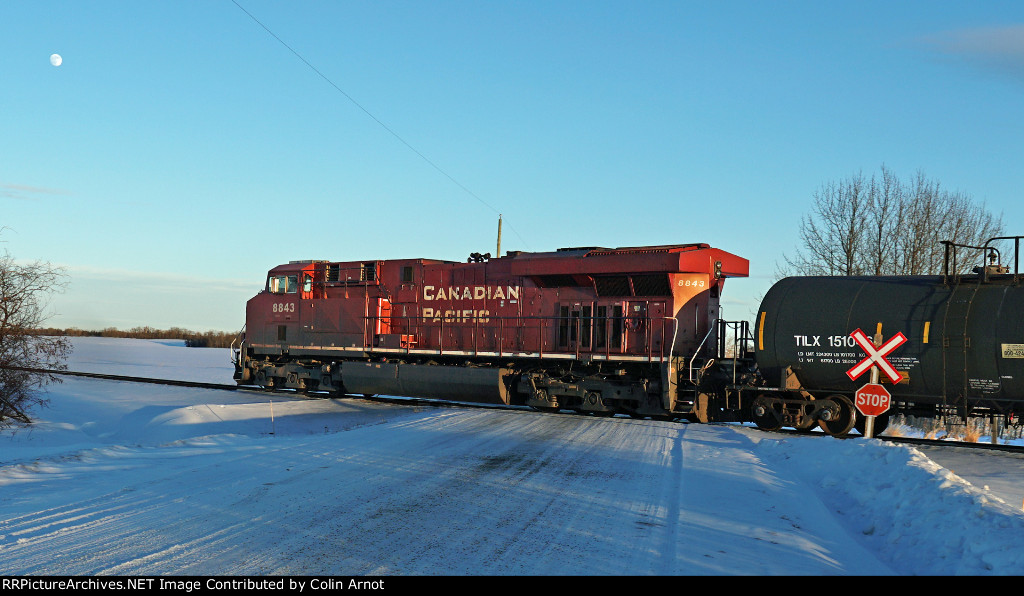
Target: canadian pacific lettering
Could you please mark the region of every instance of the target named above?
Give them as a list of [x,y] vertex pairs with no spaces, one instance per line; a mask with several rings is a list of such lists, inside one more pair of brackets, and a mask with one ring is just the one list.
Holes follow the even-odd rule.
[[[423,289],[423,301],[428,302],[447,301],[446,306],[456,306],[452,303],[457,301],[502,300],[516,301],[520,299],[521,287],[515,286],[457,286],[441,287],[426,285]],[[444,308],[424,307],[420,310],[422,320],[430,322],[461,323],[486,323],[490,321],[491,311],[487,309],[473,308]]]
[[445,310],[429,308],[423,308],[421,312],[423,321],[434,322],[459,323],[486,323],[490,321],[490,311],[486,310],[464,309],[460,310],[454,309],[447,309]]
[[428,285],[423,287],[423,299],[427,301],[446,300],[452,301],[459,300],[519,300],[522,287],[514,286],[463,286],[437,287]]

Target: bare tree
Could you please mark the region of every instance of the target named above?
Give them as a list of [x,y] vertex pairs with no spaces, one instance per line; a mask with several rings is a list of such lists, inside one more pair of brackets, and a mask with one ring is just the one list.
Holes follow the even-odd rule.
[[38,370],[66,370],[65,360],[71,345],[65,336],[43,336],[37,333],[48,316],[46,298],[53,292],[62,290],[66,284],[63,270],[47,263],[37,262],[20,266],[6,251],[0,259],[0,428],[6,428],[17,424],[30,422],[30,410],[48,403],[41,389],[46,385],[61,380],[56,375]]
[[845,180],[827,183],[814,194],[813,214],[803,217],[800,227],[800,235],[805,253],[799,252],[795,262],[805,275],[854,275],[858,273],[857,254],[858,247],[864,243],[863,238],[866,226],[865,214],[868,208],[863,176],[857,175]]
[[[828,183],[815,193],[812,213],[802,219],[799,230],[800,244],[794,257],[784,257],[785,264],[779,268],[778,275],[920,275],[941,273],[944,261],[943,241],[947,240],[966,245],[979,246],[991,238],[1002,235],[1003,226],[1001,216],[995,216],[962,192],[949,192],[919,171],[909,182],[903,182],[883,164],[880,174],[867,179],[859,173],[844,180]],[[959,265],[961,274],[979,262],[981,253],[965,254]]]
[[872,176],[868,193],[870,198],[869,211],[871,215],[867,223],[868,233],[865,237],[866,249],[863,258],[863,273],[881,275],[887,272],[887,267],[896,260],[898,249],[895,243],[888,240],[897,236],[902,226],[902,200],[903,186],[897,177],[883,165],[880,180]]

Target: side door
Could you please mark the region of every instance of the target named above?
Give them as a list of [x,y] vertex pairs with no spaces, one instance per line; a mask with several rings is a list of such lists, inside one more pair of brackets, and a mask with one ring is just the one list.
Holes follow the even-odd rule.
[[556,345],[559,351],[576,353],[593,351],[594,319],[594,306],[592,302],[573,302],[558,305]]

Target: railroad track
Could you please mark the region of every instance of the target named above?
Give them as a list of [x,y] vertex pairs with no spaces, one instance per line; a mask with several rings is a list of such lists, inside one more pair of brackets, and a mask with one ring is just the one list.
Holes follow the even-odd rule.
[[[999,451],[1013,453],[1024,454],[1024,446],[961,441],[885,435],[873,437],[876,439],[887,442],[913,445],[962,448]],[[776,434],[782,434],[796,436],[815,436],[815,433],[786,429],[782,429],[774,431],[764,431]],[[861,435],[853,435],[846,436],[845,439],[862,439]]]
[[[313,392],[304,393],[287,390],[273,390],[255,386],[178,380],[61,370],[18,367],[1,367],[6,369],[56,375],[72,376],[119,381],[231,391],[246,391],[260,393],[287,394],[299,397],[306,396],[313,398],[324,397],[330,394]],[[981,443],[894,436],[881,436],[876,438],[883,441],[902,444],[990,450],[1024,454],[1024,446],[986,443]],[[484,409],[528,409],[494,404],[482,404],[462,402],[449,402],[429,399],[367,395],[351,395],[346,397],[364,399],[380,403],[389,403],[403,405],[411,405]],[[782,430],[770,432],[776,433],[791,434],[797,436],[809,436],[806,432]],[[860,438],[857,434],[848,438]]]
[[[215,383],[122,375],[61,370],[6,366],[0,368],[52,375],[71,376],[117,381],[231,391],[241,391],[315,398],[324,398],[334,395],[324,392],[311,392],[307,393],[291,390],[279,390],[269,389],[256,385],[246,385]],[[454,407],[496,409],[509,409],[518,407],[493,404],[478,404],[462,402],[449,402],[416,398],[363,395],[346,395],[342,397],[363,399],[381,403],[390,403],[406,405],[431,405],[437,407]]]
[[882,436],[877,438],[884,441],[904,444],[928,446],[951,447],[998,451],[1012,453],[1024,454],[1024,446],[960,441],[891,436]]
[[86,377],[90,378],[154,384],[213,389],[236,391],[242,389],[249,389],[249,387],[232,384],[225,384],[165,379],[130,376],[51,369],[5,366],[4,369],[54,375]]

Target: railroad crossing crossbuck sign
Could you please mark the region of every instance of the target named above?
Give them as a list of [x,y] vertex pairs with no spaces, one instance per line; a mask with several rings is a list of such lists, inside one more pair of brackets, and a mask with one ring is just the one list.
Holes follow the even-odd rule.
[[877,365],[882,372],[894,383],[899,382],[902,378],[899,373],[885,358],[888,354],[907,341],[906,336],[901,332],[877,348],[860,328],[850,334],[868,356],[847,372],[848,377],[853,381],[864,373],[870,370],[873,365]]

